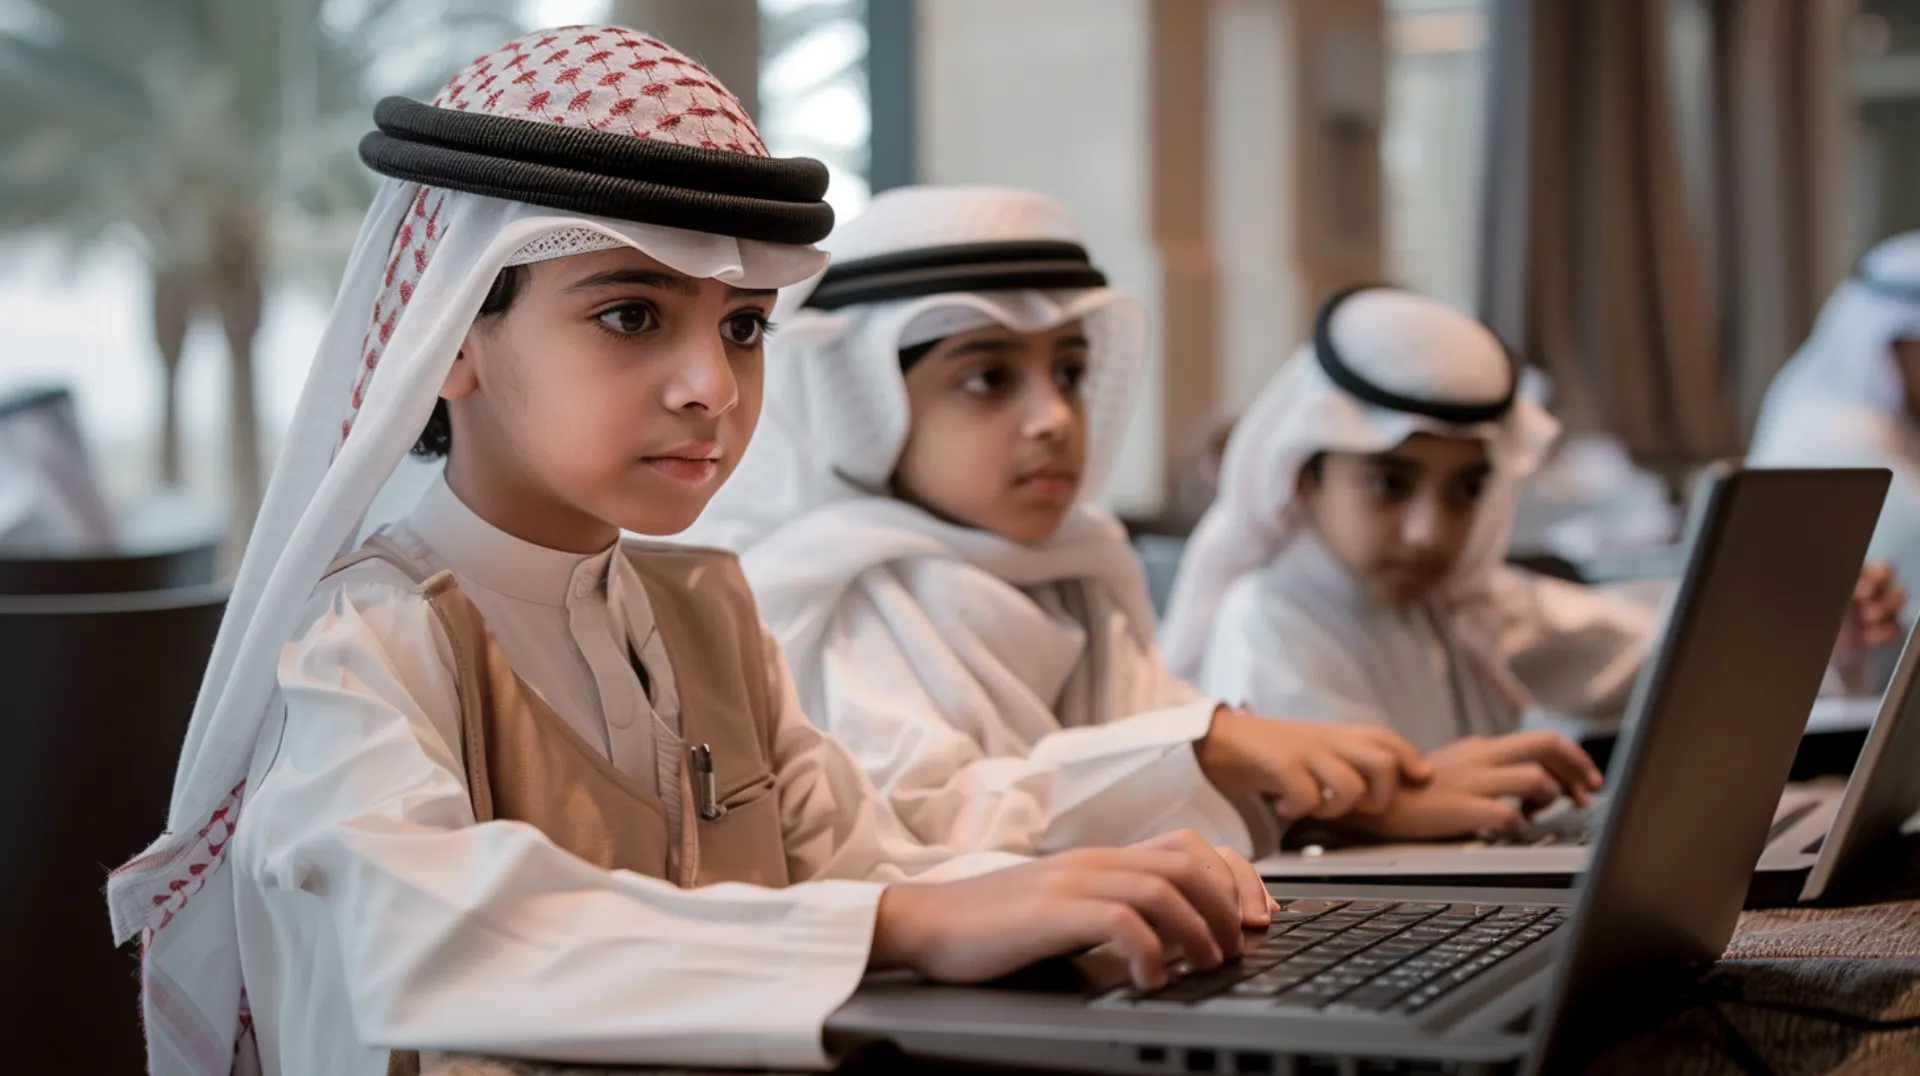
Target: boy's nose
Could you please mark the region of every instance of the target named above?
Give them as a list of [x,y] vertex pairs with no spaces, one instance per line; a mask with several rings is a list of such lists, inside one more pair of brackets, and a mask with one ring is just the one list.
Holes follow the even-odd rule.
[[1441,531],[1441,509],[1428,497],[1417,497],[1408,506],[1401,519],[1401,539],[1404,545],[1414,550],[1425,551],[1437,544]]
[[1043,438],[1062,434],[1071,426],[1075,414],[1070,403],[1058,389],[1050,387],[1036,391],[1029,402],[1024,431],[1026,437]]
[[669,383],[666,402],[669,409],[677,411],[695,409],[717,414],[731,409],[738,400],[738,382],[723,343],[717,338],[709,343],[689,347],[683,355],[676,375]]

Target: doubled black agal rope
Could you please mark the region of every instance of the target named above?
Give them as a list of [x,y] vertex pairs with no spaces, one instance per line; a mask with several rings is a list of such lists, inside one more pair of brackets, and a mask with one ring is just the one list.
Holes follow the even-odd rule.
[[803,305],[828,311],[855,304],[905,299],[950,292],[1028,289],[1075,289],[1105,286],[1107,277],[1092,265],[1083,246],[1071,242],[1030,240],[957,244],[898,251],[845,262],[833,261]]
[[1323,302],[1315,319],[1313,348],[1321,369],[1336,386],[1364,402],[1392,411],[1423,416],[1450,423],[1463,425],[1499,420],[1511,410],[1518,390],[1521,368],[1511,351],[1500,342],[1508,361],[1510,376],[1504,393],[1499,399],[1480,402],[1455,402],[1428,400],[1400,395],[1367,380],[1347,363],[1333,339],[1331,325],[1334,314],[1343,303],[1355,295],[1369,290],[1390,289],[1392,285],[1366,284],[1339,290]]
[[590,215],[782,244],[813,244],[831,233],[835,215],[824,199],[829,180],[825,165],[809,158],[769,158],[500,116],[437,108],[401,97],[388,97],[375,106],[376,128],[359,143],[360,158],[376,172],[401,180]]

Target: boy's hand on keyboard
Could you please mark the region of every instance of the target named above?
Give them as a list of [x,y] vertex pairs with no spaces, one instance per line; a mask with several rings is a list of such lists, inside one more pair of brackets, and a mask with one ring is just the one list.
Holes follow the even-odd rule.
[[1240,956],[1248,920],[1272,916],[1262,887],[1258,916],[1244,909],[1250,867],[1243,873],[1190,829],[1120,849],[1079,849],[1000,871],[946,883],[896,883],[881,896],[868,966],[875,969],[906,967],[938,982],[978,983],[1006,975],[1043,959],[1101,949],[1124,959],[1134,986],[1155,990],[1166,983],[1166,963],[1181,955],[1196,969],[1208,969]]
[[1899,637],[1900,630],[1899,615],[1907,601],[1907,591],[1896,579],[1892,566],[1886,562],[1870,562],[1862,567],[1836,647],[1836,654],[1848,654],[1872,650]]
[[1560,735],[1545,731],[1523,731],[1495,737],[1467,737],[1431,752],[1426,757],[1436,773],[1429,786],[1488,797],[1514,797],[1536,810],[1564,796],[1583,807],[1602,783],[1602,775],[1582,749]]
[[1355,811],[1382,812],[1406,782],[1421,783],[1432,778],[1432,768],[1403,737],[1383,727],[1280,720],[1222,707],[1215,715],[1208,735],[1194,744],[1195,756],[1211,783],[1226,792],[1267,797],[1282,820],[1337,819]]
[[1355,814],[1340,820],[1339,825],[1382,839],[1397,841],[1430,841],[1478,837],[1487,838],[1518,831],[1525,823],[1525,816],[1506,799],[1461,790],[1430,785],[1424,788],[1403,789],[1385,811],[1373,814]]

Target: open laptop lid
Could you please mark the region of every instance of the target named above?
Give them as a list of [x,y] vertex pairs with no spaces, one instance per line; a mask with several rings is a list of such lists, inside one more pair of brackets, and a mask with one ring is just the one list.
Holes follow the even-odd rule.
[[1729,939],[1858,576],[1891,475],[1885,470],[1742,470],[1726,467],[1706,476],[1689,522],[1689,561],[1661,647],[1638,682],[1611,770],[1614,800],[1584,879],[1554,988],[1539,1016],[1533,1071],[1570,1071],[1601,1046],[1670,1011],[1673,998],[1722,954]]
[[1915,690],[1920,670],[1920,631],[1911,631],[1884,694],[1881,705],[1835,813],[1831,827],[1800,895],[1803,901],[1819,900],[1834,882],[1845,879],[1864,857],[1897,835],[1902,825],[1920,811],[1920,693]]

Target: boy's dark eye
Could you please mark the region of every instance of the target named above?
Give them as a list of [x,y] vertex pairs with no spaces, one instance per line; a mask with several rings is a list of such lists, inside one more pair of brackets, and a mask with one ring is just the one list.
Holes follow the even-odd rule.
[[1088,363],[1083,357],[1078,359],[1063,360],[1055,365],[1055,382],[1063,392],[1072,393],[1078,391],[1086,376]]
[[1463,476],[1456,479],[1453,485],[1453,498],[1456,504],[1463,507],[1471,506],[1479,501],[1484,494],[1488,480],[1486,475],[1477,473]]
[[768,323],[764,315],[756,311],[744,311],[730,316],[722,322],[721,331],[723,338],[730,344],[737,347],[752,347],[761,343],[768,327]]
[[989,366],[972,371],[965,376],[960,383],[960,387],[967,392],[983,395],[989,395],[1000,391],[1005,388],[1009,380],[1009,372],[1002,366]]
[[1375,468],[1369,471],[1365,479],[1366,487],[1380,496],[1394,500],[1402,499],[1411,493],[1413,485],[1412,479],[1400,471]]
[[650,305],[638,303],[630,303],[613,308],[596,315],[596,320],[609,330],[622,335],[635,335],[657,327],[659,317]]

